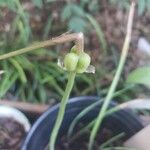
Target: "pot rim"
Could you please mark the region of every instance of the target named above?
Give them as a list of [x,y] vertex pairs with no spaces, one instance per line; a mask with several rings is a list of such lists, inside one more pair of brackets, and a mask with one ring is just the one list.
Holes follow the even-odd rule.
[[31,125],[27,117],[19,110],[15,108],[9,106],[1,105],[0,106],[0,118],[6,118],[4,117],[8,118],[12,118],[23,126],[26,132],[28,132],[30,130],[31,126]]

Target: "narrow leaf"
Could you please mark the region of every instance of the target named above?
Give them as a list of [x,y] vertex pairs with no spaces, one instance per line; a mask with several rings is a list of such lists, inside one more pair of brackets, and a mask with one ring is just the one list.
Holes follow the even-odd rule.
[[150,86],[150,67],[141,67],[143,68],[139,68],[130,73],[127,78],[127,83],[141,84],[145,85]]

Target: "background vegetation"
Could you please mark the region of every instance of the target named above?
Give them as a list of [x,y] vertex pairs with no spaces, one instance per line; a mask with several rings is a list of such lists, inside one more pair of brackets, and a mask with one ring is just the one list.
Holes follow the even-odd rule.
[[[96,71],[95,75],[83,74],[85,75],[78,75],[73,91],[72,96],[85,95],[96,95],[103,96],[106,94],[111,81],[112,81],[116,66],[117,66],[121,47],[124,39],[127,13],[128,13],[129,4],[130,0],[92,0],[94,1],[86,0],[73,0],[72,2],[65,0],[56,1],[58,0],[31,0],[33,1],[25,0],[0,0],[0,54],[6,53],[32,44],[38,41],[42,41],[69,31],[76,32],[82,31],[85,35],[85,45],[87,52],[91,54],[93,63],[96,67]],[[63,55],[72,45],[72,44],[66,44],[59,46],[44,49],[40,49],[33,52],[5,60],[0,62],[0,70],[6,71],[1,75],[0,84],[0,98],[7,99],[27,101],[38,103],[54,103],[59,100],[63,93],[65,88],[64,87],[66,80],[66,74],[57,65],[57,58]],[[127,76],[129,72],[138,66],[139,57],[137,56],[135,51],[139,37],[144,36],[150,39],[150,25],[148,25],[150,5],[150,0],[138,0],[137,11],[135,18],[130,54],[121,80],[117,90],[122,90],[127,92],[121,93],[115,98],[121,101],[128,100],[137,96],[146,96],[149,92],[149,88],[130,85],[125,82]]]

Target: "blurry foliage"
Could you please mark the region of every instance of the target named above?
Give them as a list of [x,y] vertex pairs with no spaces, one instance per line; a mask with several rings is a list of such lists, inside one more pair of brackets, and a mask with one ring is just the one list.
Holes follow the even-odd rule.
[[[142,15],[146,9],[147,10],[149,11],[150,9],[150,0],[137,0],[138,12],[139,15]],[[118,5],[120,7],[128,9],[130,5],[130,0],[109,0],[111,4]]]
[[118,0],[109,0],[112,5],[114,5],[118,6],[122,8],[128,9],[130,5],[130,0],[120,0],[122,1]]
[[[9,44],[10,45],[14,43],[16,44],[14,45],[20,44],[25,46],[29,42],[31,35],[32,35],[30,26],[29,21],[29,16],[28,12],[25,12],[21,5],[20,1],[18,0],[1,0],[0,3],[0,7],[6,7],[10,9],[10,10],[16,14],[15,18],[12,23],[10,29],[11,27],[11,32],[9,37],[8,35],[6,39],[5,37],[4,40],[5,45]],[[19,32],[18,36],[14,33]],[[14,38],[15,35],[15,40]],[[11,42],[13,43],[10,43]]]
[[0,2],[0,6],[3,7],[7,7],[11,10],[13,11],[17,11],[15,10],[17,9],[15,1],[11,0],[13,1],[9,0],[1,0]]
[[32,0],[33,4],[37,7],[41,9],[43,6],[43,1],[41,0]]
[[130,73],[127,78],[127,82],[129,83],[136,84],[142,84],[146,86],[150,87],[150,66],[148,67],[149,66],[145,67],[138,68]]
[[64,20],[69,20],[68,25],[70,30],[71,29],[73,31],[77,32],[81,31],[83,32],[85,28],[86,24],[86,21],[81,18],[84,17],[85,14],[83,10],[78,5],[71,3],[70,3],[64,7],[62,13],[61,17],[62,19],[62,20],[66,21]]
[[[38,50],[38,51],[33,54],[28,55],[28,57],[24,55],[8,59],[7,61],[2,61],[0,65],[2,69],[6,72],[2,75],[2,79],[0,81],[0,88],[1,94],[0,92],[0,97],[4,97],[7,91],[7,96],[12,98],[15,99],[20,98],[23,100],[28,100],[33,102],[35,101],[40,102],[44,102],[49,98],[53,97],[58,98],[62,95],[63,91],[58,82],[59,81],[62,83],[66,77],[65,76],[61,69],[58,68],[56,62],[52,62],[48,60],[38,60],[38,58],[46,57],[46,59],[51,59],[53,56],[53,59],[57,57],[56,53],[52,53],[52,51],[49,51],[45,49]],[[50,87],[58,94],[54,95],[47,90],[47,88],[51,88]],[[64,78],[63,80],[61,79]]]
[[88,19],[87,21],[86,17],[87,12],[88,13],[92,13],[98,10],[99,4],[98,6],[98,2],[97,0],[93,1],[87,0],[81,0],[79,4],[77,4],[69,2],[65,5],[62,11],[61,17],[63,21],[68,21],[68,26],[70,30],[77,32],[81,31],[82,32],[88,31],[87,30],[86,26],[87,24]]
[[145,9],[150,10],[150,0],[138,0],[138,11],[139,15],[142,15],[144,13]]
[[[69,30],[71,30],[75,32],[89,32],[89,27],[87,26],[89,22],[92,25],[96,31],[96,33],[99,39],[99,43],[102,47],[102,48],[106,53],[107,45],[106,41],[104,35],[104,34],[102,30],[100,25],[99,24],[96,20],[90,13],[93,13],[98,10],[98,1],[81,0],[80,5],[75,4],[70,2],[63,8],[62,12],[61,17],[63,21],[67,21],[68,23]],[[85,5],[88,11],[84,11]]]
[[[59,99],[62,95],[64,91],[64,82],[66,82],[66,74],[57,66],[56,62],[59,55],[59,51],[56,47],[55,51],[52,50],[42,49],[37,50],[29,54],[19,56],[0,62],[0,70],[4,70],[5,72],[0,79],[0,98],[8,98],[26,100],[33,102],[45,103],[51,98]],[[1,32],[0,39],[0,54],[2,54],[29,45],[32,41],[38,40],[33,34],[30,25],[30,14],[23,8],[21,4],[22,0],[0,0],[0,8],[8,8],[11,12],[15,14],[15,18],[13,20],[10,25],[10,32]],[[60,18],[62,22],[65,22],[68,27],[68,29],[76,32],[81,31],[85,33],[89,32],[90,29],[94,27],[99,40],[99,43],[103,50],[107,51],[107,43],[103,33],[101,27],[97,21],[93,16],[101,7],[99,0],[80,0],[78,4],[70,1],[66,1],[65,4],[61,10],[61,14]],[[77,76],[76,83],[73,91],[73,95],[85,95],[92,94],[105,95],[107,92],[107,85],[100,85],[100,83],[104,82],[104,77],[110,81],[113,77],[114,69],[110,74],[110,70],[105,67],[105,62],[96,66],[97,70],[95,75],[87,75],[85,74]],[[47,38],[53,24],[53,20],[52,13],[48,15],[46,23],[41,40]],[[138,8],[139,14],[143,13],[145,9],[149,9],[150,5],[150,0],[138,0]],[[58,0],[49,0],[45,1],[41,0],[32,0],[33,5],[39,9],[43,9],[44,5],[44,1],[47,5],[51,5],[54,1],[54,3]],[[129,4],[129,0],[109,0],[111,4],[114,4],[128,9]],[[122,85],[118,88],[126,88],[126,87],[121,80]],[[127,99],[128,95],[121,95],[123,99]],[[0,9],[0,18],[1,20],[3,10]],[[89,28],[89,23],[91,25]],[[133,92],[131,91],[129,94]]]

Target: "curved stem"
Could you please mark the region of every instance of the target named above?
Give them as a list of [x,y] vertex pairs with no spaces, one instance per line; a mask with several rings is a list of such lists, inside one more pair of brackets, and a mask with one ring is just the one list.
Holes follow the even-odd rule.
[[64,115],[67,102],[68,99],[70,94],[73,87],[75,77],[76,73],[74,72],[70,72],[69,74],[68,81],[63,97],[61,101],[59,110],[56,121],[55,120],[55,124],[52,131],[50,139],[49,148],[50,150],[54,150],[55,148],[55,144],[56,140],[61,124],[63,120]]
[[60,44],[67,42],[75,41],[75,44],[78,51],[83,51],[84,49],[84,44],[83,33],[74,33],[70,34],[62,34],[62,35],[55,38],[53,38],[49,40],[41,42],[39,42],[31,46],[24,48],[14,51],[10,52],[6,54],[0,55],[0,60],[4,60],[4,59],[19,55],[30,51],[34,51],[33,50],[41,48],[55,45]]
[[123,47],[121,56],[118,67],[116,73],[109,90],[105,100],[104,99],[104,103],[99,113],[93,128],[91,132],[88,148],[88,150],[92,150],[94,143],[95,138],[98,131],[98,129],[99,129],[108,107],[111,100],[114,92],[118,83],[124,66],[126,58],[127,58],[128,51],[131,38],[131,34],[133,21],[134,11],[135,6],[135,2],[133,1],[131,5],[129,15],[127,27],[127,32],[125,40]]

